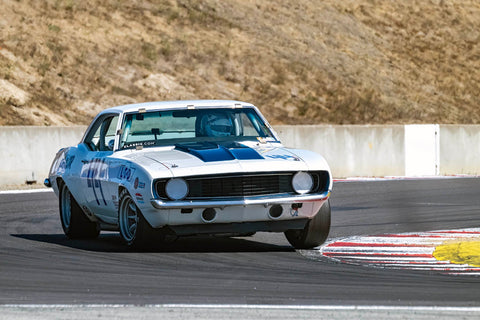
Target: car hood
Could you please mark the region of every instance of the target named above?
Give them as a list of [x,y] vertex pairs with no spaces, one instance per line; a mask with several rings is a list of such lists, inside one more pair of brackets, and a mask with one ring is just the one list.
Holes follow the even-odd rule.
[[[154,177],[165,176],[165,168],[169,169],[171,176],[186,176],[245,172],[293,171],[313,170],[307,163],[305,158],[317,158],[322,167],[327,164],[320,156],[307,151],[288,149],[277,143],[238,143],[218,144],[207,142],[203,143],[192,143],[178,144],[174,147],[166,148],[150,148],[135,152],[125,157],[142,166]],[[318,168],[318,164],[315,169],[323,169],[328,170],[328,166],[325,168]]]

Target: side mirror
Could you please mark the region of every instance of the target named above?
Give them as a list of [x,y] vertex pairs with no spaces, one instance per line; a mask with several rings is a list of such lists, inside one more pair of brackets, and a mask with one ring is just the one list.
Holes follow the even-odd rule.
[[111,139],[108,143],[108,147],[107,145],[108,150],[109,150],[113,151],[114,145],[114,139]]

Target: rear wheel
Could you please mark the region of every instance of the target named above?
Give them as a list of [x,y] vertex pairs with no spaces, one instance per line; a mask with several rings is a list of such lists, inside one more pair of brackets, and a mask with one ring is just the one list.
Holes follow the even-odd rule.
[[60,187],[59,202],[59,206],[60,218],[63,230],[66,236],[71,239],[86,238],[97,238],[100,232],[97,223],[91,221],[87,218],[75,199],[73,197],[65,183],[62,183]]
[[303,230],[289,230],[285,232],[285,235],[290,244],[297,249],[309,249],[320,245],[325,242],[328,236],[330,228],[331,218],[331,210],[329,200],[327,200],[322,206],[314,218],[309,221]]
[[163,237],[161,233],[150,226],[143,216],[141,212],[126,189],[123,189],[120,194],[119,209],[119,225],[120,233],[123,239],[128,246],[138,248],[144,248],[152,246],[162,241]]

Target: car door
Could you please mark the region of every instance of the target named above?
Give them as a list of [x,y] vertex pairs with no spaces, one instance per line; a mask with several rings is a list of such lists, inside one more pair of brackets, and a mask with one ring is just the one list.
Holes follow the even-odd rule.
[[85,137],[84,142],[86,146],[86,152],[81,156],[82,167],[80,177],[80,181],[81,187],[84,192],[86,206],[98,217],[105,222],[110,223],[115,223],[116,219],[116,189],[111,186],[110,179],[110,168],[112,160],[112,156],[118,121],[118,114],[108,114],[98,118]]

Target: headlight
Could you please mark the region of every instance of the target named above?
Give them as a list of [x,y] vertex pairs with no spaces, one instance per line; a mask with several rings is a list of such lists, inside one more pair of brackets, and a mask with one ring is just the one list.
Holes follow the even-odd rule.
[[189,190],[187,182],[184,179],[180,178],[173,178],[168,181],[165,187],[165,190],[168,197],[173,200],[179,200],[184,199],[187,195]]
[[292,181],[292,186],[295,191],[300,194],[304,194],[310,192],[313,186],[313,179],[311,175],[309,173],[305,172],[298,172],[293,176]]

